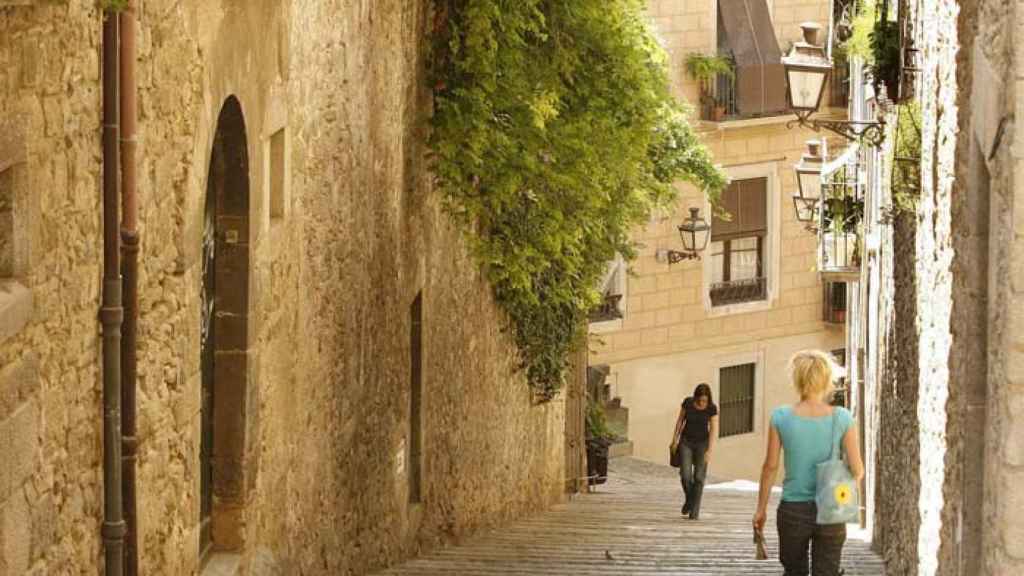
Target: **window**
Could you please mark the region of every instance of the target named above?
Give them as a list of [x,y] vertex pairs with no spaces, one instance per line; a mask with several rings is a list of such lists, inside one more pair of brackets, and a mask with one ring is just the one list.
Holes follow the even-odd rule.
[[421,502],[421,475],[422,429],[421,409],[422,399],[422,293],[418,293],[411,307],[410,339],[411,349],[410,363],[411,373],[410,416],[409,469],[409,502],[414,503]]
[[732,216],[728,221],[715,217],[712,223],[711,251],[712,267],[712,281],[710,292],[712,307],[766,299],[767,201],[767,177],[733,181],[722,195],[722,207]]
[[[849,388],[847,384],[848,379],[844,376],[836,380],[836,388],[833,394],[833,397],[830,403],[834,406],[850,407],[849,396]],[[832,350],[832,354],[838,364],[846,369],[846,349]]]
[[270,198],[269,207],[271,219],[281,218],[285,216],[285,205],[286,201],[285,188],[286,173],[285,162],[285,129],[280,129],[270,137]]
[[621,256],[617,255],[616,259],[610,263],[602,283],[602,302],[590,312],[589,322],[595,323],[613,321],[623,318],[623,314],[626,270],[624,261]]
[[825,322],[835,324],[843,324],[846,320],[847,290],[847,286],[845,282],[824,282],[824,307],[823,318]]
[[754,421],[755,363],[738,365],[720,368],[719,379],[720,413],[719,417],[720,423],[719,436],[723,438],[736,435],[750,433],[754,431]]

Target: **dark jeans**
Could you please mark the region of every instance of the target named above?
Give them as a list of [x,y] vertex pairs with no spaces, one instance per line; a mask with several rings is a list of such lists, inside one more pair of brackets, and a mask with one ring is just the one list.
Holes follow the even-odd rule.
[[707,464],[705,460],[705,455],[707,448],[707,443],[692,443],[684,440],[679,443],[680,459],[680,478],[686,500],[686,504],[690,511],[690,517],[696,519],[699,515],[700,504],[707,470]]
[[[841,554],[846,538],[846,524],[817,525],[816,520],[817,509],[814,502],[783,502],[779,506],[777,512],[777,525],[779,537],[779,556],[785,570],[785,576],[839,576],[840,572]],[[811,570],[808,569],[808,553],[810,547]]]

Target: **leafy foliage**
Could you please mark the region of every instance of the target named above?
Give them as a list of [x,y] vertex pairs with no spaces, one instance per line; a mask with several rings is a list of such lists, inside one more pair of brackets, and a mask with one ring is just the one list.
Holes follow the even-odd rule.
[[100,5],[101,9],[108,12],[120,12],[126,10],[129,6],[130,0],[101,0]]
[[596,286],[607,264],[618,252],[629,258],[636,254],[628,234],[656,208],[668,205],[677,195],[672,183],[683,178],[707,189],[714,200],[727,182],[686,122],[685,110],[669,95],[664,54],[643,21],[641,0],[438,0],[431,66],[435,100],[431,146],[435,156],[435,170],[447,209],[462,226],[476,259],[482,264],[499,303],[508,313],[528,380],[543,398],[552,398],[560,387],[569,351],[582,340],[588,311],[600,301]]
[[586,438],[600,438],[611,439],[615,437],[609,426],[603,406],[597,401],[588,397],[585,416],[586,424]]
[[900,75],[899,38],[898,22],[889,20],[888,3],[883,3],[880,10],[876,3],[879,0],[867,0],[860,7],[852,22],[852,35],[845,45],[847,54],[859,56],[864,60],[876,91],[884,83],[890,96],[895,96]]
[[892,150],[892,175],[891,186],[893,209],[898,212],[912,212],[916,209],[920,191],[921,123],[922,122],[920,104],[915,101],[910,101],[897,107],[897,119],[896,134]]
[[688,74],[695,79],[700,81],[704,81],[712,79],[720,73],[729,77],[733,77],[735,73],[732,61],[726,57],[720,56],[710,56],[698,52],[694,52],[687,55],[685,62],[685,67]]

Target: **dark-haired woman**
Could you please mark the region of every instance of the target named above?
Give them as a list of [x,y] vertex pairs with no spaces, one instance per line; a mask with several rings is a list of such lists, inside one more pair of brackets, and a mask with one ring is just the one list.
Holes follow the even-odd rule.
[[712,399],[711,389],[707,384],[701,383],[695,389],[693,395],[683,401],[676,424],[671,447],[672,452],[679,451],[680,461],[680,476],[685,498],[681,511],[683,515],[695,520],[699,518],[701,499],[708,466],[718,432],[718,410]]

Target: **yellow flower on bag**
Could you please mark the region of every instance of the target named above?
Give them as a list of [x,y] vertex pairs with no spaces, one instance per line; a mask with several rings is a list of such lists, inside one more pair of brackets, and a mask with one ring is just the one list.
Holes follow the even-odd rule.
[[847,484],[838,484],[834,490],[834,496],[837,503],[841,505],[844,505],[850,502],[852,495],[851,487]]

